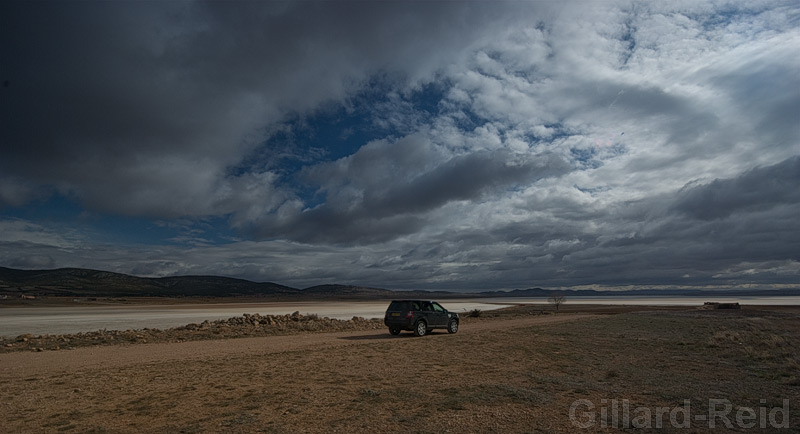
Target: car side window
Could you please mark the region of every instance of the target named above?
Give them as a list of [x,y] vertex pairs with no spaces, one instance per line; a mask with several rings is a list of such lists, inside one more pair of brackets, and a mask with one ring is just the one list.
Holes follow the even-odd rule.
[[415,311],[419,311],[421,310],[419,304],[420,303],[414,302],[412,306],[413,310]]
[[432,311],[431,303],[427,302],[424,302],[422,308],[423,311]]
[[433,303],[433,310],[437,312],[445,312],[445,310],[442,306],[437,303]]

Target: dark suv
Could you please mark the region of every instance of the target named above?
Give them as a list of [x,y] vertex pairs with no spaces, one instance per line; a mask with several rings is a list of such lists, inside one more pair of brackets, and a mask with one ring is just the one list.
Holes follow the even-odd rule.
[[385,313],[384,322],[392,335],[398,335],[403,330],[413,331],[416,336],[424,336],[428,331],[438,328],[446,328],[449,333],[457,333],[459,325],[459,317],[457,313],[448,311],[436,302],[423,300],[393,300]]

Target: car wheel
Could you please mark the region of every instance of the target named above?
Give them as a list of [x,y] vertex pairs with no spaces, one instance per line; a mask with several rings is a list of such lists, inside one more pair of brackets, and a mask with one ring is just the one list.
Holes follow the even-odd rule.
[[414,334],[417,336],[423,336],[427,334],[427,324],[423,321],[418,321],[415,326],[414,329]]
[[456,333],[458,330],[459,324],[457,320],[451,320],[448,325],[448,332],[452,334]]
[[401,332],[401,330],[397,328],[390,328],[389,331],[391,335],[399,335]]

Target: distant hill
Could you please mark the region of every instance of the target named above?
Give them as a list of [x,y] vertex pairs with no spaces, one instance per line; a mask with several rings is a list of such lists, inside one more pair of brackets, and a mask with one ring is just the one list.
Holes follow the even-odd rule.
[[381,298],[388,299],[417,298],[425,299],[444,298],[462,298],[477,297],[481,295],[477,294],[467,294],[454,292],[438,291],[426,291],[422,290],[412,291],[404,291],[346,285],[329,284],[327,285],[320,285],[307,288],[301,291],[302,295],[312,298],[364,299],[377,299]]
[[57,296],[68,297],[263,297],[275,299],[334,299],[423,298],[465,296],[478,296],[475,294],[467,295],[455,293],[419,291],[393,291],[385,289],[333,284],[314,286],[303,290],[269,282],[259,283],[241,279],[213,276],[180,276],[156,278],[147,278],[90,269],[68,268],[49,270],[23,270],[0,267],[0,295],[15,297],[22,295],[53,297]]
[[181,276],[179,277],[167,277],[155,279],[156,283],[164,286],[161,294],[172,295],[177,295],[230,296],[286,295],[298,295],[298,289],[270,282],[258,283],[240,279],[210,276]]
[[643,289],[612,291],[582,290],[550,290],[539,288],[532,288],[528,289],[517,289],[510,291],[487,291],[479,293],[480,297],[516,297],[525,298],[548,297],[555,293],[561,294],[567,297],[585,297],[646,296],[660,296],[664,297],[677,296],[702,297],[723,296],[745,297],[754,296],[800,296],[800,288],[776,289],[726,289],[722,290],[684,289]]
[[39,296],[98,297],[134,297],[138,296],[161,297],[181,297],[204,296],[223,297],[246,296],[287,295],[292,296],[300,293],[297,289],[273,283],[257,283],[240,279],[211,276],[191,276],[152,278],[145,278],[116,273],[88,269],[68,268],[49,270],[19,270],[0,267],[0,292],[7,295],[24,294]]
[[0,294],[17,298],[21,295],[79,297],[263,297],[277,299],[377,299],[421,298],[425,299],[518,297],[523,298],[546,298],[555,293],[561,293],[567,297],[622,296],[800,296],[800,289],[766,290],[690,290],[686,289],[606,291],[586,290],[550,290],[539,288],[518,289],[510,291],[487,291],[475,293],[465,293],[441,291],[397,291],[378,288],[333,284],[321,285],[300,289],[269,282],[259,283],[241,279],[213,276],[180,276],[156,278],[147,278],[96,270],[76,268],[66,268],[50,270],[23,270],[0,267]]
[[302,293],[307,296],[328,297],[350,297],[354,296],[359,297],[367,296],[382,297],[392,297],[396,295],[395,292],[389,290],[383,289],[363,287],[347,285],[328,284],[310,287],[302,290]]

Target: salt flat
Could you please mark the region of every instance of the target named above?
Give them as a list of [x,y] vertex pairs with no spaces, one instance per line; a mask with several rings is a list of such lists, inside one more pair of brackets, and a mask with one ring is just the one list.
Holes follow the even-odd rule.
[[[0,336],[9,337],[27,333],[32,334],[60,334],[84,332],[104,329],[111,330],[119,330],[149,328],[168,328],[210,320],[223,319],[248,313],[280,315],[299,311],[304,314],[314,313],[320,316],[341,319],[349,319],[355,316],[367,318],[382,318],[389,301],[372,301],[368,302],[356,301],[328,301],[321,302],[220,303],[212,304],[144,305],[123,305],[23,307],[7,307],[0,309]],[[508,306],[507,304],[465,300],[452,300],[441,302],[449,310],[462,313],[475,309],[490,310]]]

